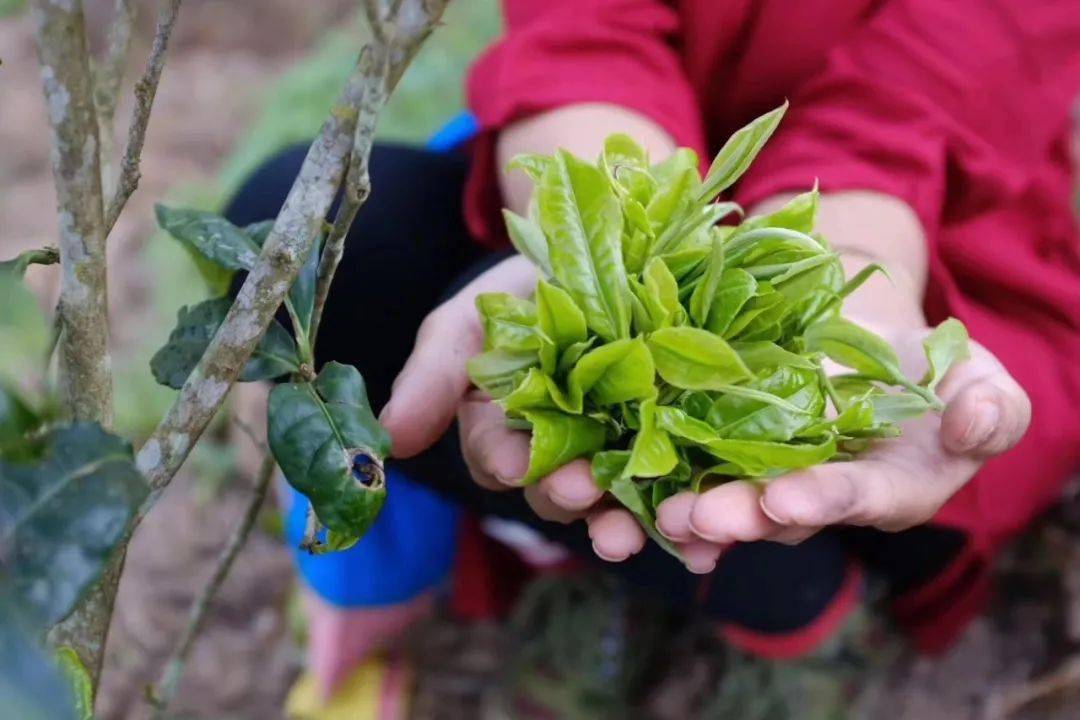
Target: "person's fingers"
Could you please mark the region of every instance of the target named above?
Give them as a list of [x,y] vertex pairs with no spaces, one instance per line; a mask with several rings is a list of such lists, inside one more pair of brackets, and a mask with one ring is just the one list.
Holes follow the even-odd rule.
[[706,574],[711,572],[715,569],[718,559],[727,546],[701,540],[694,540],[689,542],[677,544],[677,548],[687,569],[691,572],[697,574]]
[[568,510],[553,502],[547,493],[537,483],[524,488],[524,497],[534,512],[542,519],[552,522],[566,524],[585,517],[586,512]]
[[483,334],[474,305],[476,296],[481,293],[500,291],[526,295],[535,282],[535,269],[523,258],[516,256],[497,265],[480,276],[458,294],[431,313],[420,326],[414,348],[403,369],[395,381],[390,399],[379,417],[393,440],[393,452],[396,457],[409,457],[426,449],[444,433],[454,418],[457,404],[470,386],[465,364],[468,359],[482,351]]
[[788,474],[770,481],[762,497],[761,506],[768,516],[782,525],[814,529],[835,524],[846,524],[875,527],[888,531],[898,531],[926,522],[974,473],[980,463],[964,456],[950,456],[926,444],[936,444],[937,422],[911,431],[928,437],[913,437],[909,446],[856,461],[831,463]]
[[695,492],[683,491],[665,500],[657,507],[657,530],[665,537],[674,542],[689,542],[695,537],[690,524],[690,515],[698,496]]
[[539,486],[553,503],[569,511],[583,511],[595,504],[605,494],[596,485],[591,474],[590,463],[586,460],[580,459],[568,463],[541,480]]
[[380,416],[380,420],[392,437],[394,457],[409,457],[426,449],[446,431],[454,417],[457,406],[469,386],[465,361],[482,351],[483,344],[482,331],[474,309],[464,303],[450,302],[432,312],[422,323],[412,352],[393,386],[391,397]]
[[613,508],[590,515],[587,519],[589,535],[592,541],[594,552],[601,558],[610,562],[620,562],[639,552],[645,546],[646,536],[636,519],[625,509]]
[[461,440],[462,454],[476,482],[487,489],[496,490],[506,490],[518,486],[528,467],[530,441],[527,433],[509,429],[502,409],[480,394],[466,397],[458,409],[458,427]]
[[701,494],[693,505],[689,522],[694,534],[700,538],[718,544],[728,544],[735,541],[746,542],[767,539],[780,529],[780,525],[764,513],[760,501],[761,492],[757,486],[748,481],[734,481],[720,485]]
[[1031,405],[1027,394],[999,363],[984,348],[973,346],[971,360],[952,369],[939,388],[940,395],[948,402],[942,416],[941,441],[945,448],[951,452],[987,457],[1002,453],[1014,446],[1024,435],[1031,420]]

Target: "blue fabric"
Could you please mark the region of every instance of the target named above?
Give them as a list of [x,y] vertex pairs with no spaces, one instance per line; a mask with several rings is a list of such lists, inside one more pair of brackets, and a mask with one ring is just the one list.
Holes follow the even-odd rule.
[[298,548],[305,528],[307,503],[303,496],[290,488],[291,506],[286,525],[286,538],[294,551],[299,572],[308,585],[329,603],[344,607],[384,606],[409,600],[441,583],[447,576],[454,561],[459,513],[457,506],[392,469],[387,472],[388,497],[382,512],[366,535],[353,547],[346,551],[322,555],[311,555]]
[[[351,608],[383,606],[407,601],[441,583],[449,574],[455,557],[459,512],[458,507],[432,491],[413,482],[390,467],[387,473],[388,498],[382,512],[368,533],[352,548],[343,552],[314,556],[298,549],[306,521],[307,503],[303,496],[289,488],[291,501],[286,526],[286,537],[294,551],[299,573],[311,589],[331,604]],[[427,143],[427,149],[436,152],[449,152],[459,147],[477,132],[477,122],[471,115],[464,113],[448,121]]]
[[444,125],[428,140],[426,147],[435,152],[448,152],[458,148],[473,137],[478,132],[478,124],[476,118],[468,113],[462,113],[449,121]]

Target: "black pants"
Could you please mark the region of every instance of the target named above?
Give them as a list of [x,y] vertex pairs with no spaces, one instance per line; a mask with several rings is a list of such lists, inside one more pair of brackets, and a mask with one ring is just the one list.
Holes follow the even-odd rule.
[[[377,145],[371,159],[372,195],[361,210],[347,241],[346,251],[327,304],[317,349],[318,361],[334,360],[359,367],[377,412],[388,400],[391,384],[410,353],[418,324],[437,304],[507,254],[487,251],[473,243],[463,224],[461,201],[468,159],[458,154],[435,153],[401,146]],[[715,618],[761,632],[780,633],[800,629],[814,620],[838,593],[852,559],[860,560],[898,593],[922,583],[942,569],[961,547],[965,538],[955,531],[924,527],[897,534],[860,529],[826,531],[795,547],[765,542],[739,544],[723,556],[707,585],[652,543],[636,557],[613,567],[630,585],[654,591],[677,605],[697,604]],[[452,430],[429,451],[397,465],[404,473],[482,514],[491,514],[527,523],[573,551],[592,558],[591,547],[583,522],[565,526],[537,519],[518,492],[496,493],[484,491],[471,481],[461,457],[456,430]],[[306,155],[306,146],[287,149],[261,166],[237,193],[226,213],[233,223],[243,224],[275,217]]]

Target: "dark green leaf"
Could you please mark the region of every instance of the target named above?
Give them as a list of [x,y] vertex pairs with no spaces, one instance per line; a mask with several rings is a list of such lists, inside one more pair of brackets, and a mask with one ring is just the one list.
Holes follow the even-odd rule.
[[159,204],[155,208],[159,226],[173,237],[206,259],[227,270],[250,270],[254,265],[260,251],[259,247],[247,233],[216,213],[184,208],[172,208]]
[[53,428],[42,437],[43,457],[36,462],[18,463],[0,460],[0,555],[6,562],[0,573],[0,595],[31,613],[34,618],[48,626],[64,618],[86,590],[96,580],[135,511],[147,495],[148,487],[133,463],[131,448],[126,442],[87,422]]
[[0,623],[0,705],[3,709],[3,716],[12,720],[86,720],[86,715],[76,710],[72,701],[72,692],[58,668],[30,638],[30,633],[22,631],[13,620],[10,607],[0,607],[5,621]]
[[17,392],[0,384],[0,459],[15,460],[29,459],[34,451],[26,438],[27,434],[37,429],[42,419],[25,403]]
[[[166,343],[151,359],[151,368],[155,378],[161,384],[176,389],[182,386],[203,355],[226,316],[232,304],[230,298],[215,298],[179,310],[177,324]],[[286,330],[277,321],[273,321],[240,375],[239,381],[250,381],[272,379],[297,370],[300,364],[295,342]]]
[[361,537],[374,521],[385,500],[386,490],[381,461],[390,453],[390,438],[372,413],[362,377],[354,367],[332,362],[325,365],[314,382],[280,384],[271,391],[268,410],[268,437],[271,449],[288,482],[310,500],[318,518],[328,529],[349,537]]
[[608,450],[595,453],[591,462],[591,473],[598,488],[605,491],[610,489],[614,481],[623,475],[632,453],[625,450]]

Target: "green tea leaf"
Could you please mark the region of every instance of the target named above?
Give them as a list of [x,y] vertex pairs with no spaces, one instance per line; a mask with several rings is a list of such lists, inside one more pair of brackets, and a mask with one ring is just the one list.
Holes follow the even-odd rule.
[[485,333],[485,350],[501,348],[513,351],[524,351],[540,349],[540,336],[537,332],[537,308],[532,302],[507,293],[483,293],[476,296],[475,302]]
[[529,465],[522,483],[531,484],[577,458],[589,456],[602,449],[606,434],[602,423],[587,417],[543,410],[525,411],[523,416],[532,426]]
[[821,352],[839,364],[853,369],[867,378],[898,385],[906,381],[899,367],[899,359],[891,346],[879,336],[845,319],[836,317],[815,324],[808,328],[805,335],[807,349],[812,352]]
[[570,396],[575,405],[580,405],[580,398],[587,394],[601,407],[646,398],[655,394],[654,380],[655,370],[652,357],[643,339],[639,337],[608,343],[590,351],[583,356],[569,373]]
[[739,467],[744,475],[754,477],[770,476],[793,470],[809,467],[825,462],[836,454],[836,438],[829,437],[818,443],[783,443],[751,440],[721,439],[713,440],[704,447],[709,453]]
[[150,489],[135,466],[130,445],[91,423],[78,423],[52,428],[42,437],[43,455],[33,462],[0,461],[0,554],[6,561],[0,572],[0,597],[29,613],[44,626],[51,626],[66,616],[89,587],[96,581],[134,513]]
[[539,182],[543,174],[552,161],[552,157],[536,154],[519,154],[511,159],[507,167],[510,170],[522,170],[535,182]]
[[553,341],[558,349],[562,350],[587,339],[587,329],[584,315],[567,292],[541,279],[537,285],[535,298],[538,327],[545,335]]
[[724,271],[724,254],[723,243],[718,239],[714,239],[712,249],[703,277],[694,290],[689,305],[689,315],[696,325],[700,327],[705,326],[720,287]]
[[[153,374],[158,383],[174,389],[180,389],[203,355],[226,316],[232,304],[230,298],[217,298],[179,309],[176,325],[165,345],[156,352],[150,363]],[[299,369],[300,361],[295,342],[283,326],[275,320],[271,324],[238,379],[244,382],[276,378]]]
[[504,208],[503,214],[509,238],[515,249],[541,270],[546,277],[550,277],[552,273],[547,240],[538,224],[534,221],[520,216]]
[[968,333],[964,325],[954,318],[949,318],[938,325],[922,342],[928,363],[928,371],[921,384],[933,391],[953,365],[970,357]]
[[788,107],[787,100],[780,107],[756,119],[733,134],[724,145],[716,156],[696,197],[699,202],[707,202],[735,183],[746,170],[776,129]]
[[615,478],[612,483],[609,491],[620,503],[634,514],[645,531],[654,542],[674,557],[681,559],[679,554],[674,545],[660,534],[656,529],[655,512],[649,505],[641,489],[633,479],[626,477]]
[[657,405],[654,397],[641,402],[639,413],[639,428],[632,445],[630,458],[624,470],[624,477],[661,477],[671,472],[678,463],[678,457],[670,437],[667,432],[657,427],[656,420]]
[[813,190],[797,195],[776,211],[768,214],[749,218],[740,225],[740,230],[748,231],[768,227],[776,227],[785,228],[808,234],[814,230],[820,197],[816,181]]
[[753,376],[735,351],[721,338],[705,330],[687,327],[676,327],[656,331],[649,336],[647,343],[655,364],[656,370],[665,381],[676,387],[693,390],[721,389],[725,386],[749,379]]
[[605,491],[609,490],[614,482],[623,475],[632,453],[625,450],[607,450],[598,452],[593,457],[591,463],[591,474],[598,488]]
[[309,499],[320,522],[330,530],[351,537],[361,537],[375,520],[385,500],[386,490],[382,462],[390,453],[390,438],[371,410],[362,376],[354,367],[332,362],[326,364],[313,382],[279,384],[270,393],[268,412],[268,436],[270,447],[289,484]]
[[630,318],[627,281],[624,270],[621,249],[622,215],[608,182],[602,172],[561,150],[545,171],[537,189],[540,224],[549,241],[549,253],[554,276],[582,310],[589,327],[607,341],[627,337],[629,330]]
[[710,311],[704,326],[708,330],[716,335],[725,336],[731,324],[750,300],[754,297],[758,289],[758,283],[748,272],[739,268],[733,268],[724,271],[721,278],[719,291],[710,307]]
[[818,366],[808,358],[789,351],[772,342],[762,341],[743,342],[737,341],[730,344],[750,370],[755,374],[782,367],[790,367],[815,370]]
[[777,405],[769,400],[749,398],[731,394],[723,394],[715,400],[706,417],[706,421],[718,430],[719,437],[735,439],[762,440],[783,442],[789,440],[823,413],[825,404],[822,392],[818,385],[816,371],[781,366],[768,376],[751,383],[746,387],[786,401],[787,407]]
[[519,380],[524,377],[528,369],[539,365],[538,353],[534,351],[513,351],[502,348],[496,348],[469,359],[466,364],[467,373],[474,384],[496,399],[503,397],[512,391]]
[[71,689],[76,717],[80,720],[93,720],[93,683],[88,672],[76,653],[72,648],[65,646],[57,649],[56,658],[59,666]]

